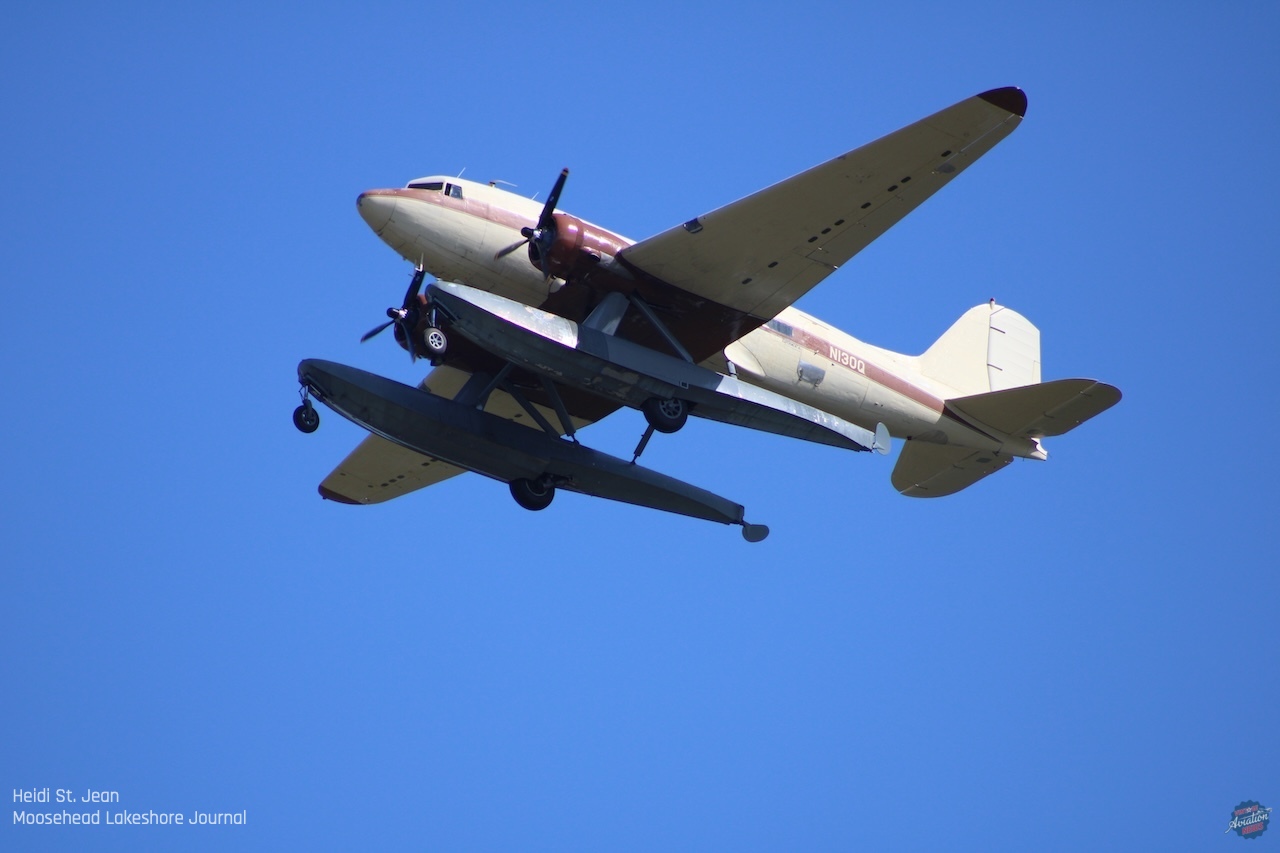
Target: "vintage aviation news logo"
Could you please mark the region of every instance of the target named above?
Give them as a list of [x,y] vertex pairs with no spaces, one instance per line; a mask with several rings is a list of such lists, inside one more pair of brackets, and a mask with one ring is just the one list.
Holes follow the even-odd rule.
[[1230,823],[1226,832],[1234,831],[1241,837],[1250,839],[1260,837],[1268,827],[1272,809],[1262,806],[1258,801],[1243,801],[1233,810]]

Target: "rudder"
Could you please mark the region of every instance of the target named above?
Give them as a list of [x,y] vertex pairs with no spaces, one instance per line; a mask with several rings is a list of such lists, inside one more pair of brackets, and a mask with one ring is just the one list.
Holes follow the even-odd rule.
[[966,311],[921,357],[921,370],[928,377],[958,391],[960,396],[968,396],[1040,383],[1040,334],[1038,329],[1019,313],[992,301]]

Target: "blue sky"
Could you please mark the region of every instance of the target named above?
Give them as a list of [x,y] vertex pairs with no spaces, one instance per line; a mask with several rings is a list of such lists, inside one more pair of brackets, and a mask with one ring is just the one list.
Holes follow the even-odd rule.
[[[1010,4],[555,4],[51,5],[6,11],[0,41],[7,120],[0,131],[3,445],[8,463],[0,626],[0,788],[114,789],[128,811],[247,811],[246,827],[20,827],[0,819],[0,848],[29,850],[238,849],[1216,849],[1242,843],[1223,831],[1238,801],[1280,804],[1275,609],[1277,290],[1278,11],[1268,4],[1087,4],[1052,9]],[[573,169],[561,207],[639,240],[974,94],[1004,84],[1026,89],[1028,117],[1007,141],[799,303],[802,308],[876,345],[920,353],[966,309],[994,296],[1040,326],[1045,378],[1096,377],[1124,389],[1121,405],[1052,445],[1048,464],[1021,463],[951,499],[906,500],[888,484],[892,462],[699,421],[647,450],[647,464],[738,500],[774,533],[753,547],[728,528],[566,494],[543,514],[519,510],[501,485],[472,476],[375,508],[322,503],[314,487],[362,435],[332,414],[312,437],[290,425],[300,358],[326,357],[414,383],[422,372],[387,340],[357,341],[402,294],[410,269],[359,220],[356,194],[435,172],[505,180],[544,197],[561,166]],[[595,447],[622,454],[643,428],[638,413],[623,412],[583,434]]]

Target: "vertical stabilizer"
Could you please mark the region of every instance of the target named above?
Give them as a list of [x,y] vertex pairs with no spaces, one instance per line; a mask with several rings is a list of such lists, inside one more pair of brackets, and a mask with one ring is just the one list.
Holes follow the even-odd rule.
[[971,308],[921,356],[921,370],[927,376],[956,390],[960,397],[1040,383],[1040,331],[1020,314],[993,302]]

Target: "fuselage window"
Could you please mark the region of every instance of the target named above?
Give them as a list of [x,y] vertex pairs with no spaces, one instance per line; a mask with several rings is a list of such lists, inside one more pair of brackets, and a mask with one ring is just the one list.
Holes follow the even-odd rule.
[[414,182],[409,184],[408,188],[420,189],[434,191],[441,191],[444,185],[443,182],[436,181],[434,182]]
[[451,183],[446,185],[446,194],[451,197],[461,200],[463,198],[462,189],[459,185],[457,185]]

